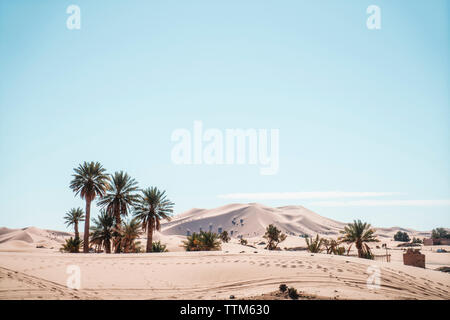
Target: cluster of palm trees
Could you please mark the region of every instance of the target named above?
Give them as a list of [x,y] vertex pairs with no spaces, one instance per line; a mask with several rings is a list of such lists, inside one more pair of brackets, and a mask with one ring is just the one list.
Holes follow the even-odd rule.
[[[160,224],[162,219],[170,220],[173,210],[174,203],[167,199],[165,192],[155,187],[139,190],[138,183],[123,171],[116,172],[112,175],[108,174],[99,162],[85,162],[74,169],[73,178],[69,187],[86,202],[85,212],[80,208],[72,209],[65,215],[66,225],[74,225],[75,239],[79,238],[78,225],[84,220],[83,252],[88,254],[91,244],[99,248],[104,248],[106,253],[110,253],[113,249],[115,253],[124,252],[136,252],[137,240],[142,231],[147,233],[147,241],[146,252],[153,252],[153,232],[160,229]],[[90,215],[91,203],[98,198],[98,205],[101,209],[98,218],[93,220],[94,226],[90,226]],[[128,216],[132,211],[134,217],[128,221],[122,221],[122,217]]]
[[[312,253],[319,253],[325,250],[327,254],[342,255],[346,253],[348,256],[354,243],[355,244],[359,258],[373,259],[374,257],[367,243],[372,242],[379,242],[375,235],[375,231],[370,224],[361,222],[360,220],[356,220],[348,225],[341,232],[342,236],[337,239],[328,239],[322,238],[317,235],[315,239],[306,237],[307,250]],[[186,251],[199,251],[220,250],[220,240],[224,243],[230,242],[230,238],[227,231],[223,231],[219,234],[202,231],[199,233],[194,233],[186,238],[188,239],[182,243]],[[271,250],[277,250],[279,244],[286,239],[286,235],[274,225],[267,226],[266,231],[263,237],[268,241],[266,249]],[[240,244],[247,245],[247,240],[240,238]],[[345,243],[349,245],[347,249],[341,245]]]
[[[359,258],[373,259],[373,255],[370,248],[367,243],[372,242],[379,242],[375,235],[375,230],[371,228],[370,224],[361,222],[360,220],[356,220],[352,223],[347,225],[341,232],[342,236],[336,240],[332,239],[327,239],[321,238],[317,234],[315,239],[306,238],[307,250],[313,253],[319,253],[325,248],[327,254],[343,255],[346,250],[348,255],[353,244],[355,244]],[[349,244],[347,251],[344,246],[339,246],[343,243]]]
[[[64,218],[67,225],[74,227],[76,245],[83,244],[83,252],[88,253],[91,245],[95,246],[98,251],[103,247],[106,253],[137,252],[139,243],[136,241],[142,232],[147,232],[147,241],[146,252],[159,251],[166,251],[165,247],[159,243],[153,243],[153,232],[160,229],[162,219],[170,220],[173,210],[174,203],[167,199],[165,192],[153,187],[141,190],[136,181],[123,171],[116,172],[112,175],[108,174],[99,162],[85,162],[74,169],[73,179],[70,184],[70,188],[86,202],[85,212],[80,208],[74,208],[69,211]],[[315,240],[307,240],[308,250],[321,253],[323,244],[328,253],[343,254],[342,249],[338,244],[345,243],[350,244],[346,254],[350,251],[352,245],[355,244],[359,258],[373,258],[367,242],[378,242],[370,225],[357,220],[347,226],[340,232],[344,235],[337,240],[320,239],[317,235]],[[184,246],[188,251],[207,250],[220,250],[220,239],[224,242],[228,242],[230,238],[224,230],[221,235],[205,232],[195,233],[184,242]],[[264,236],[268,241],[267,249],[276,250],[278,244],[286,239],[285,235],[273,225],[269,225]],[[93,220],[94,226],[90,226],[90,211],[92,202],[97,199],[101,209],[98,218]],[[79,222],[84,222],[84,237],[82,242],[79,235]],[[122,217],[128,216],[132,211],[134,217],[130,220],[122,221]]]

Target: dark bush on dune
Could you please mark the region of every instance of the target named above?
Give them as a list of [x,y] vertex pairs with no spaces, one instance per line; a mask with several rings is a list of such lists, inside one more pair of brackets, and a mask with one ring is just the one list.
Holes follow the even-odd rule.
[[162,242],[158,241],[157,242],[153,242],[152,245],[152,252],[168,252],[167,248],[166,250],[166,245],[160,243]]
[[62,246],[60,250],[61,252],[78,253],[79,253],[80,248],[82,245],[83,241],[79,238],[78,237],[74,238],[70,237],[70,238],[65,240],[65,242]]
[[292,287],[291,286],[288,290],[288,295],[291,299],[296,300],[299,298],[299,295],[296,289]]
[[183,241],[183,247],[188,251],[213,251],[220,250],[221,248],[218,234],[211,232],[200,231],[200,233],[194,233],[190,236],[188,236],[186,241]]
[[228,243],[231,239],[226,230],[222,231],[224,232],[221,232],[219,236],[221,241],[225,243]]
[[404,232],[398,231],[394,236],[394,240],[396,241],[409,242],[410,240],[410,238],[406,232]]
[[268,240],[267,244],[266,249],[271,250],[275,250],[279,249],[277,247],[279,243],[284,241],[285,240],[287,236],[281,232],[282,231],[275,227],[277,226],[270,224],[266,229],[265,235],[263,237]]

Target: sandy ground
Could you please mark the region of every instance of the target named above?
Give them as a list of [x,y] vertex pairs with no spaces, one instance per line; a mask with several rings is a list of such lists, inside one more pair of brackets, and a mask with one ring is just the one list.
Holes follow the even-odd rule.
[[[0,252],[0,299],[227,299],[233,294],[237,299],[256,296],[275,291],[282,282],[292,286],[303,293],[325,299],[450,299],[450,274],[432,270],[405,266],[395,261],[390,263],[360,259],[351,257],[301,252],[269,252],[228,243],[221,252],[174,252],[164,253],[107,255],[103,254],[65,254],[54,252]],[[69,265],[79,266],[81,273],[81,290],[68,289],[66,283],[69,276],[66,272]],[[368,270],[370,266],[380,269],[380,287],[371,289],[367,287]]]
[[[59,248],[72,233],[31,227],[19,229],[0,228],[0,299],[228,299],[232,294],[238,299],[261,297],[269,299],[282,283],[295,287],[303,296],[327,299],[450,299],[450,274],[434,270],[439,267],[450,266],[450,246],[420,247],[426,258],[426,269],[403,265],[403,249],[398,247],[400,242],[393,241],[393,235],[399,230],[406,230],[411,237],[426,237],[429,233],[395,227],[376,229],[380,242],[371,244],[371,248],[376,255],[385,255],[387,250],[379,248],[386,243],[391,259],[390,263],[378,259],[374,261],[348,256],[337,256],[322,254],[312,254],[305,251],[285,251],[290,248],[305,248],[304,232],[328,238],[337,238],[341,229],[345,224],[325,218],[305,208],[298,206],[272,208],[256,204],[232,204],[214,209],[193,209],[174,218],[172,222],[164,224],[161,232],[156,232],[153,239],[167,245],[168,253],[112,254],[79,254],[59,253]],[[210,229],[214,231],[220,228],[244,237],[252,247],[240,245],[235,237],[228,243],[222,245],[222,250],[214,252],[185,252],[181,245],[187,232]],[[279,246],[283,251],[266,251],[263,236],[265,225],[276,222],[289,236]],[[81,285],[79,290],[69,289],[67,282],[72,276],[66,272],[71,265],[79,268]],[[379,269],[380,287],[369,287],[366,282]],[[437,253],[438,248],[447,249],[447,253]],[[139,240],[144,247],[146,240],[144,235]],[[351,255],[357,254],[353,247]]]

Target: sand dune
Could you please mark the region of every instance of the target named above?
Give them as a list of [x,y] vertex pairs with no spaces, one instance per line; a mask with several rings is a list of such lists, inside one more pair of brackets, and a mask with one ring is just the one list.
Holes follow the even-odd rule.
[[[185,236],[190,233],[197,232],[201,230],[208,231],[219,232],[226,229],[232,237],[259,237],[263,235],[267,226],[272,223],[287,234],[294,236],[308,235],[313,236],[317,234],[323,236],[336,237],[347,223],[339,222],[322,216],[308,209],[301,206],[286,206],[274,208],[255,203],[248,204],[231,204],[211,209],[201,209],[195,208],[175,216],[170,222],[164,222],[162,225],[162,233],[165,235],[181,235]],[[424,237],[429,236],[431,232],[421,232],[410,229],[405,229],[398,227],[390,228],[377,228],[377,234],[385,238],[392,238],[395,233],[399,230],[408,232],[409,236]]]
[[201,230],[219,232],[226,229],[233,238],[238,236],[249,237],[262,236],[268,224],[275,224],[283,231],[291,235],[320,234],[337,234],[343,228],[344,224],[321,216],[301,206],[291,206],[275,208],[270,207],[259,204],[251,203],[253,204],[232,204],[212,209],[192,209],[179,215],[175,216],[173,220],[162,224],[162,233],[166,235],[186,235],[193,232],[197,232]]
[[50,230],[41,229],[34,227],[29,227],[21,229],[11,229],[3,227],[4,228],[0,228],[0,251],[34,251],[34,249],[54,249],[56,250],[60,248],[65,239],[73,235],[72,233]]

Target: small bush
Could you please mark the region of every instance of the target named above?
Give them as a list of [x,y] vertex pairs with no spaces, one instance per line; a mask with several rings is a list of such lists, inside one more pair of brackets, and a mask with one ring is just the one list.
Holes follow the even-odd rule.
[[266,230],[265,235],[262,237],[268,240],[268,245],[267,243],[266,249],[271,250],[276,250],[279,243],[284,241],[285,240],[287,236],[283,233],[275,226],[271,224],[266,228]]
[[280,292],[284,292],[283,293],[287,291],[288,288],[286,284],[280,284],[279,288]]
[[206,232],[202,231],[198,234],[194,232],[191,236],[188,236],[186,241],[183,241],[183,245],[186,251],[211,251],[220,250],[221,248],[219,237],[216,233],[210,232]]
[[346,248],[342,246],[341,246],[337,248],[336,249],[335,254],[338,255],[344,255],[346,251]]
[[433,239],[444,238],[448,239],[450,238],[450,234],[443,228],[437,228],[432,230],[432,237]]
[[70,238],[65,240],[66,242],[62,246],[60,249],[61,252],[78,253],[82,244],[82,240],[79,238],[78,237],[74,238],[70,237]]
[[225,243],[227,243],[232,239],[229,236],[227,231],[225,230],[222,232],[221,232],[219,236],[221,241]]
[[241,238],[240,240],[240,244],[243,245],[247,245],[248,243],[249,242],[245,239]]
[[307,238],[305,239],[306,241],[308,251],[312,253],[320,253],[322,250],[322,246],[324,239],[320,238],[318,234],[317,234],[315,239],[314,240],[311,238]]
[[394,240],[396,241],[409,242],[410,240],[410,239],[407,233],[405,232],[398,231],[394,236]]
[[166,245],[160,243],[162,242],[158,241],[156,242],[152,242],[152,252],[168,252],[167,248],[166,250]]
[[296,289],[292,287],[291,286],[288,290],[288,295],[291,299],[296,300],[299,298],[299,295]]

